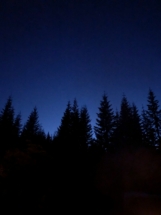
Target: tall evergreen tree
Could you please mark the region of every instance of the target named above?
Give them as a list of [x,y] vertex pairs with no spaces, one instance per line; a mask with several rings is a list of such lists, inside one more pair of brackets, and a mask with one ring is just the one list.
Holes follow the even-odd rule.
[[120,140],[119,139],[120,133],[119,129],[120,131],[120,116],[118,111],[117,109],[114,115],[114,126],[112,127],[114,127],[112,135],[112,140],[113,148],[116,148]]
[[14,122],[14,109],[12,105],[12,101],[11,97],[9,97],[6,104],[4,108],[1,112],[0,117],[0,122],[2,126],[3,124],[3,130],[4,128],[7,132],[12,133],[12,129]]
[[72,123],[71,118],[73,117],[71,116],[72,110],[70,102],[68,102],[66,109],[61,120],[61,122],[60,126],[59,126],[54,139],[56,144],[58,144],[58,147],[63,150],[67,149],[68,143],[72,142],[71,141],[71,137]]
[[124,94],[122,99],[121,104],[120,112],[116,111],[115,118],[115,123],[113,135],[113,140],[115,147],[116,148],[120,148],[124,147],[128,145],[130,146],[137,147],[142,145],[142,136],[141,121],[140,116],[138,112],[138,110],[135,104],[133,102],[132,107],[129,103],[127,99]]
[[21,121],[21,114],[18,114],[14,120],[14,125],[13,126],[14,132],[13,136],[14,134],[14,140],[15,142],[19,141],[19,139],[21,131],[21,126],[22,128]]
[[49,133],[49,131],[46,136],[46,142],[49,144],[53,143],[52,142],[52,137]]
[[13,98],[9,97],[6,103],[4,108],[1,112],[0,117],[0,133],[1,143],[1,147],[2,151],[6,150],[7,148],[11,146],[11,144],[14,144],[13,140],[14,132],[14,109],[12,105],[12,99]]
[[143,108],[142,107],[141,122],[142,133],[143,141],[142,139],[144,146],[148,147],[149,145],[150,147],[150,141],[148,140],[152,139],[153,140],[152,143],[154,140],[154,130],[152,129],[150,121],[149,121],[147,113],[145,109]]
[[72,139],[71,141],[71,145],[73,152],[78,152],[80,148],[80,115],[77,101],[78,100],[74,99],[73,104],[71,111],[71,135]]
[[131,140],[131,145],[132,143],[134,147],[141,146],[142,144],[142,136],[141,121],[140,116],[138,112],[138,110],[135,104],[133,102],[131,109],[131,134],[130,132],[131,138],[130,136]]
[[131,143],[131,139],[130,135],[131,131],[131,118],[132,114],[131,112],[131,108],[127,99],[125,96],[124,94],[121,102],[121,107],[119,117],[119,127],[117,128],[119,132],[118,137],[119,140],[118,145],[119,143],[118,147],[122,147],[126,146],[126,145]]
[[114,121],[114,117],[113,110],[112,110],[110,102],[109,102],[106,94],[104,92],[104,94],[100,103],[99,112],[98,114],[97,112],[96,126],[94,127],[96,138],[96,140],[100,147],[104,149],[105,150],[111,146],[111,140],[113,131]]
[[72,107],[70,102],[68,102],[67,107],[62,118],[61,123],[57,131],[57,133],[54,139],[54,142],[58,144],[60,146],[57,148],[61,148],[64,151],[69,153],[69,152],[73,154],[78,152],[80,150],[81,146],[81,130],[80,115],[78,106],[77,101],[78,100],[74,99]]
[[24,126],[22,130],[21,137],[24,140],[30,140],[31,142],[35,142],[35,143],[42,138],[44,139],[45,137],[45,135],[43,131],[39,122],[39,118],[37,109],[36,106],[30,114],[27,121]]
[[92,142],[92,129],[90,117],[86,106],[85,105],[82,109],[81,107],[80,116],[80,137],[81,149],[82,151],[86,151],[89,146]]
[[[148,125],[146,132],[145,130],[146,137],[147,135],[146,139],[148,139],[150,145],[155,147],[155,145],[160,143],[161,137],[161,111],[159,107],[159,102],[156,98],[152,90],[150,89],[149,88],[148,101],[147,107],[146,114],[144,114],[144,120],[145,120],[148,121],[149,127]],[[143,121],[144,125],[146,123]]]

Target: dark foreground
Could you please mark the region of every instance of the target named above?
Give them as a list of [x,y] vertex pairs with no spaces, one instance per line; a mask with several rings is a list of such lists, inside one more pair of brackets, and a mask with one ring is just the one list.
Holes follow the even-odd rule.
[[161,214],[161,157],[160,153],[151,151],[143,148],[135,150],[129,150],[125,149],[114,153],[105,153],[95,157],[95,153],[90,153],[79,156],[71,156],[61,153],[52,154],[50,151],[44,149],[40,146],[28,144],[25,149],[15,149],[7,151],[1,160],[0,169],[0,200],[1,214],[8,214],[12,213],[19,214],[62,214],[66,213],[75,214],[97,214],[101,215],[105,214],[116,215],[120,214],[135,215],[156,215]]

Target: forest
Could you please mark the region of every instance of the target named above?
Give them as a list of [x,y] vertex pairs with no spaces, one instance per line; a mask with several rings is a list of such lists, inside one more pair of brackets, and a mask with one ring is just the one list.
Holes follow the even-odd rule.
[[[38,109],[34,107],[25,124],[22,125],[20,114],[16,115],[12,103],[12,99],[10,96],[0,114],[0,187],[1,209],[7,213],[14,212],[18,214],[40,214],[63,213],[63,209],[73,214],[83,213],[110,214],[138,214],[140,213],[130,212],[132,206],[128,207],[128,212],[120,212],[124,210],[124,196],[126,193],[139,192],[157,196],[154,202],[153,206],[158,204],[161,192],[161,109],[153,91],[149,89],[147,100],[147,106],[142,108],[141,113],[135,104],[130,104],[125,95],[123,95],[119,111],[114,112],[106,94],[104,93],[99,104],[96,122],[93,130],[88,110],[86,106],[79,108],[76,98],[72,103],[68,102],[58,128],[54,135],[46,134],[39,122]],[[150,203],[143,206],[149,211]],[[154,211],[156,207],[152,207]]]

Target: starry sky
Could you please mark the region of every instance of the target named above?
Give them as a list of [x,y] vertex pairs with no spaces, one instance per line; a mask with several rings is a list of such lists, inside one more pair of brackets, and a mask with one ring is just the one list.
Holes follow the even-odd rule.
[[79,107],[86,105],[88,109],[92,122],[93,127],[95,124],[96,114],[104,92],[106,92],[114,110],[119,109],[123,94],[125,94],[130,103],[134,102],[141,111],[142,105],[146,106],[149,87],[153,90],[157,99],[161,102],[161,0],[46,0],[0,0],[0,110],[4,107],[8,97],[12,96],[14,106],[16,114],[21,112],[22,116],[22,123],[26,122],[29,115],[35,106],[38,108],[39,120],[45,131],[53,135],[59,125],[68,101],[73,102],[74,98],[77,99]]

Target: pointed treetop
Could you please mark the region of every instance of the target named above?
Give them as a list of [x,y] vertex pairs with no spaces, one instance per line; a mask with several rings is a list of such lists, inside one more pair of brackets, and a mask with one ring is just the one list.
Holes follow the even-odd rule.
[[22,135],[23,136],[30,138],[32,138],[32,136],[38,135],[40,131],[41,132],[42,131],[41,126],[39,123],[39,122],[38,118],[39,120],[38,112],[36,107],[35,106],[33,110],[30,114],[26,123],[23,128]]
[[87,107],[85,106],[83,106],[80,111],[80,138],[81,142],[80,140],[82,147],[85,148],[83,149],[88,148],[88,143],[89,145],[92,141],[92,138],[93,134],[92,129],[91,122]]
[[125,95],[123,95],[121,102],[121,108],[120,113],[120,117],[124,117],[125,116],[129,117],[130,111],[131,113],[131,108],[127,99]]
[[73,104],[72,109],[73,113],[79,112],[78,108],[78,104],[76,98],[75,98],[73,102]]
[[3,120],[8,120],[13,123],[14,119],[14,109],[12,105],[12,99],[10,95],[6,103],[4,108],[2,110],[0,115],[0,119]]
[[99,111],[97,114],[96,122],[96,126],[94,126],[95,136],[96,134],[97,141],[99,144],[103,149],[107,148],[107,147],[110,143],[111,136],[113,131],[114,120],[114,116],[113,111],[111,107],[111,105],[106,94],[104,93],[100,102]]
[[148,110],[155,111],[157,111],[159,107],[159,102],[156,98],[156,96],[155,96],[153,91],[150,89],[149,90],[148,97],[147,102],[148,100],[147,108],[148,106]]

